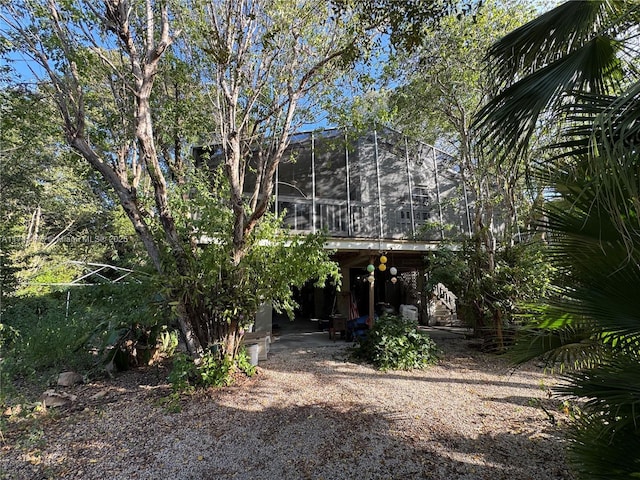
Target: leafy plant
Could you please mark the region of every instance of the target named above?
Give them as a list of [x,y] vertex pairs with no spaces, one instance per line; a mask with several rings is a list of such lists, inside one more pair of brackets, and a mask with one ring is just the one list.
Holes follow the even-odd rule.
[[10,375],[7,369],[8,364],[6,356],[8,355],[9,349],[18,339],[20,335],[18,331],[14,328],[0,322],[0,406],[3,403],[11,386]]
[[[199,319],[194,324],[194,332],[203,351],[217,343],[226,355],[236,356],[239,348],[240,331],[253,322],[260,306],[268,299],[276,310],[292,317],[296,305],[291,286],[301,286],[311,278],[316,278],[316,286],[323,286],[327,279],[339,284],[338,265],[330,259],[330,252],[324,249],[324,237],[320,234],[302,236],[294,234],[285,227],[281,216],[266,212],[246,240],[246,250],[237,265],[229,261],[233,254],[233,210],[226,200],[229,190],[228,181],[223,177],[219,168],[210,172],[203,166],[200,170],[190,172],[191,184],[183,190],[178,189],[170,197],[173,209],[183,217],[193,217],[192,226],[203,235],[213,240],[198,245],[193,251],[193,262],[195,270],[187,275],[176,276],[163,282],[165,296],[177,300],[172,302],[176,315]],[[179,226],[180,233],[187,239],[192,233],[189,225],[185,231]],[[168,256],[166,262],[172,261]]]
[[94,362],[97,367],[105,369],[109,373],[116,370],[123,370],[148,363],[157,349],[160,333],[165,329],[169,318],[162,298],[157,296],[155,292],[157,288],[151,278],[142,275],[125,284],[107,284],[99,286],[88,287],[79,292],[74,291],[73,301],[68,310],[68,317],[79,320],[92,327],[88,330],[84,329],[81,336],[76,335],[74,348],[75,352],[94,351]]
[[251,364],[250,357],[247,351],[246,347],[242,347],[239,352],[236,361],[238,368],[248,376],[250,377],[254,375],[257,370],[256,366]]
[[0,323],[0,354],[5,349],[9,347],[17,341],[20,335],[18,330],[4,323]]
[[549,256],[557,270],[552,293],[519,340],[519,361],[543,355],[552,365],[565,367],[564,381],[555,393],[585,401],[569,433],[568,458],[577,475],[585,479],[624,479],[640,477],[640,425],[638,379],[640,375],[640,301],[637,287],[640,282],[640,244],[638,158],[640,80],[634,36],[640,17],[637,3],[613,1],[576,1],[563,3],[501,39],[489,52],[490,67],[499,90],[478,118],[479,135],[493,155],[507,157],[528,148],[530,137],[541,128],[563,127],[547,148],[550,159],[536,167],[535,178],[540,185],[548,185],[548,200],[539,211],[549,242]]
[[16,378],[24,378],[37,383],[46,383],[51,375],[65,369],[88,372],[106,369],[126,368],[133,365],[146,363],[157,347],[158,337],[168,319],[162,306],[162,299],[154,297],[156,288],[150,281],[132,282],[128,284],[107,284],[100,286],[80,287],[67,291],[53,291],[46,293],[11,297],[3,307],[3,322],[0,328],[0,355],[2,384],[0,388],[3,395],[7,393],[6,385],[11,385]]
[[199,358],[200,363],[196,366],[196,371],[198,375],[198,385],[205,388],[212,387],[216,387],[229,386],[232,382],[232,376],[235,366],[233,361],[228,355],[220,356],[214,351],[210,350]]
[[7,304],[3,316],[6,327],[18,330],[21,334],[3,347],[3,371],[12,378],[17,376],[33,378],[47,376],[48,370],[55,368],[89,368],[94,358],[88,350],[74,351],[82,337],[90,332],[95,325],[90,321],[75,315],[66,315],[65,296],[60,292],[53,292],[49,294],[12,298]]
[[168,378],[174,392],[183,393],[191,393],[197,388],[221,387],[230,385],[233,381],[233,375],[238,369],[250,377],[256,373],[256,367],[251,364],[245,348],[241,348],[234,362],[230,356],[221,354],[220,350],[214,347],[209,349],[202,355],[195,360],[183,353],[179,353],[174,356],[172,369]]
[[421,369],[435,363],[438,358],[438,350],[434,341],[427,335],[417,330],[417,322],[410,321],[394,315],[387,315],[378,319],[364,340],[361,341],[354,351],[355,357],[371,363],[377,368],[384,370],[400,370]]
[[173,359],[173,367],[169,374],[168,379],[172,386],[172,390],[175,392],[191,393],[194,389],[193,383],[197,377],[197,369],[191,358],[187,355],[183,353],[177,353]]
[[170,357],[174,355],[179,343],[179,335],[177,331],[173,330],[169,330],[165,328],[160,332],[159,337],[159,346],[160,352],[168,357]]

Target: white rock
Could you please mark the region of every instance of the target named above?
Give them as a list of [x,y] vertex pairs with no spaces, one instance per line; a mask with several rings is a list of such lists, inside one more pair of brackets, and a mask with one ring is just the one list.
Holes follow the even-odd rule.
[[72,386],[83,382],[83,376],[75,372],[70,371],[68,372],[64,372],[59,374],[57,382],[58,386]]
[[77,396],[65,393],[56,392],[55,390],[46,390],[41,396],[41,401],[44,407],[48,408],[55,407],[59,407],[67,405],[71,403],[77,399]]
[[95,394],[90,397],[91,400],[97,400],[102,398],[106,396],[108,392],[107,390],[103,390]]

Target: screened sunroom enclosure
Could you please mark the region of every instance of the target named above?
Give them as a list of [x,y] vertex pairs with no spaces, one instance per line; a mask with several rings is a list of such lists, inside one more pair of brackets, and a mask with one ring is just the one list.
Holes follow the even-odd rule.
[[[426,253],[440,248],[442,240],[460,241],[461,237],[471,235],[474,200],[466,190],[456,159],[431,145],[411,139],[386,127],[357,135],[337,129],[295,134],[276,172],[271,209],[283,216],[285,224],[296,233],[326,232],[325,248],[333,251],[332,258],[338,263],[342,273],[341,291],[314,288],[312,283],[302,288],[305,293],[299,301],[302,317],[329,318],[337,313],[347,319],[353,318],[352,305],[362,312],[371,311],[371,302],[389,304],[398,309],[403,304],[427,304],[413,296],[422,290],[423,275],[416,273],[424,269]],[[221,152],[215,141],[210,146],[194,148],[196,165],[204,162],[219,163]],[[389,267],[394,267],[399,275],[408,275],[404,281],[393,278],[389,270],[374,269],[375,282],[369,283],[367,265],[375,262],[383,254],[389,257]],[[256,168],[247,168],[245,182],[248,196],[256,181]]]
[[296,232],[325,231],[329,237],[388,240],[415,240],[435,242],[471,233],[471,216],[472,200],[467,193],[454,158],[433,146],[410,139],[395,131],[386,129],[370,131],[354,138],[340,129],[296,134],[277,172],[274,208],[278,213],[284,213],[285,223]]

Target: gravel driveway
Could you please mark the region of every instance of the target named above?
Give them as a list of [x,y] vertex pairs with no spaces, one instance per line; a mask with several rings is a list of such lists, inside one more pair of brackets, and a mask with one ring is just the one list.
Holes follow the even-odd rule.
[[532,366],[512,372],[504,360],[470,349],[462,337],[437,340],[444,353],[439,364],[421,372],[381,372],[349,360],[347,345],[342,342],[275,348],[254,378],[241,380],[233,387],[183,397],[179,413],[170,413],[162,402],[170,392],[163,366],[119,375],[115,380],[80,385],[65,390],[77,396],[73,405],[36,418],[10,422],[0,438],[0,479],[174,479],[178,480],[257,479],[442,479],[517,479],[521,480],[572,479],[564,462],[562,433],[566,418],[555,399],[549,399],[547,392],[555,380]]

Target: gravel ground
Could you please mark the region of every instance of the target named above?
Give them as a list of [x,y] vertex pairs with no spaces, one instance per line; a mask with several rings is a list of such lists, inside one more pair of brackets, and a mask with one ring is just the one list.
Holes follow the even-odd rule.
[[195,480],[234,479],[492,479],[572,479],[564,460],[562,431],[567,418],[546,393],[555,380],[532,366],[511,372],[504,360],[468,348],[465,339],[443,339],[438,345],[445,351],[439,364],[421,372],[383,372],[350,361],[345,342],[273,351],[266,362],[261,362],[257,377],[241,379],[235,386],[183,397],[179,413],[171,413],[162,402],[171,391],[166,381],[167,372],[161,365],[123,374],[110,381],[89,383],[65,389],[78,397],[70,407],[49,410],[46,415],[5,419],[0,442],[0,479],[191,479]]

